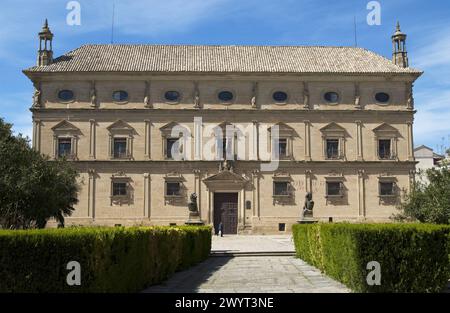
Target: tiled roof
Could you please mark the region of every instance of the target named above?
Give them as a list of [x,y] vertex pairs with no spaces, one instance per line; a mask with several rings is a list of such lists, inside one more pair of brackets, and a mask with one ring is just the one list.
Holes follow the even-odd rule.
[[410,74],[420,74],[420,70],[399,67],[386,58],[365,49],[353,47],[292,46],[216,46],[194,45],[85,45],[60,57],[56,58],[52,64],[45,66],[36,66],[24,71],[27,72],[173,72],[248,73],[324,73],[375,74],[387,73]]

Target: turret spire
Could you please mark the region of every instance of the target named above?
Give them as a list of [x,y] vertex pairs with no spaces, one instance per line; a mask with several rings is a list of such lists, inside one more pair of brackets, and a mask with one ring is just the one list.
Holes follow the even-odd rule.
[[41,31],[38,35],[39,37],[39,47],[37,65],[39,66],[43,66],[51,64],[53,60],[52,41],[54,36],[50,29],[48,25],[48,21],[46,18],[45,21]]
[[409,63],[407,54],[406,45],[406,39],[407,35],[402,32],[400,27],[400,23],[397,21],[396,29],[395,32],[392,37],[393,47],[393,60],[394,64],[404,68],[409,67]]

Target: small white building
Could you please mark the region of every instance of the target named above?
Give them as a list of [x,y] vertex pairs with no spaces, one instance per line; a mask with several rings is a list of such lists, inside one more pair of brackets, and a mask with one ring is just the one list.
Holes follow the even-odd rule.
[[436,167],[439,163],[441,161],[446,158],[445,157],[445,156],[434,153],[433,149],[423,145],[420,146],[414,149],[414,156],[417,162],[416,169],[417,171],[421,170],[424,170]]

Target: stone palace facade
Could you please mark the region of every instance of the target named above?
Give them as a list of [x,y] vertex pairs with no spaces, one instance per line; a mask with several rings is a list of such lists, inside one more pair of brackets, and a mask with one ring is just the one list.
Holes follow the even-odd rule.
[[413,83],[423,72],[409,67],[405,43],[406,37],[398,25],[393,37],[393,61],[364,49],[353,47],[281,46],[106,45],[85,45],[57,58],[53,57],[52,44],[53,36],[46,22],[41,32],[38,65],[23,71],[35,86],[32,109],[34,148],[54,159],[64,157],[74,162],[80,173],[79,202],[73,215],[67,219],[67,225],[156,225],[185,224],[189,212],[187,206],[191,194],[196,192],[201,219],[207,224],[224,223],[225,233],[274,233],[287,231],[300,218],[306,192],[313,192],[315,218],[326,221],[386,221],[396,210],[396,205],[414,178],[413,125],[414,110]]

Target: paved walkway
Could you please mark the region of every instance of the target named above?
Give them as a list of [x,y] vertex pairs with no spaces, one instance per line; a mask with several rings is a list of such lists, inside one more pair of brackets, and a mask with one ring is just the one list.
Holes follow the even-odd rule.
[[223,237],[217,236],[213,236],[212,241],[212,246],[211,253],[223,252],[227,253],[246,252],[295,252],[294,243],[291,236],[287,235],[258,236],[258,235],[226,235]]
[[[185,271],[179,272],[167,281],[161,284],[148,288],[143,292],[212,293],[234,292],[241,293],[300,293],[304,292],[313,293],[319,292],[330,293],[351,292],[345,286],[320,273],[320,271],[310,266],[303,261],[292,256],[272,256],[211,257],[205,261]],[[212,252],[222,252],[226,251],[237,252],[280,252],[293,251],[294,247],[290,236],[227,236],[223,237],[213,237]]]

